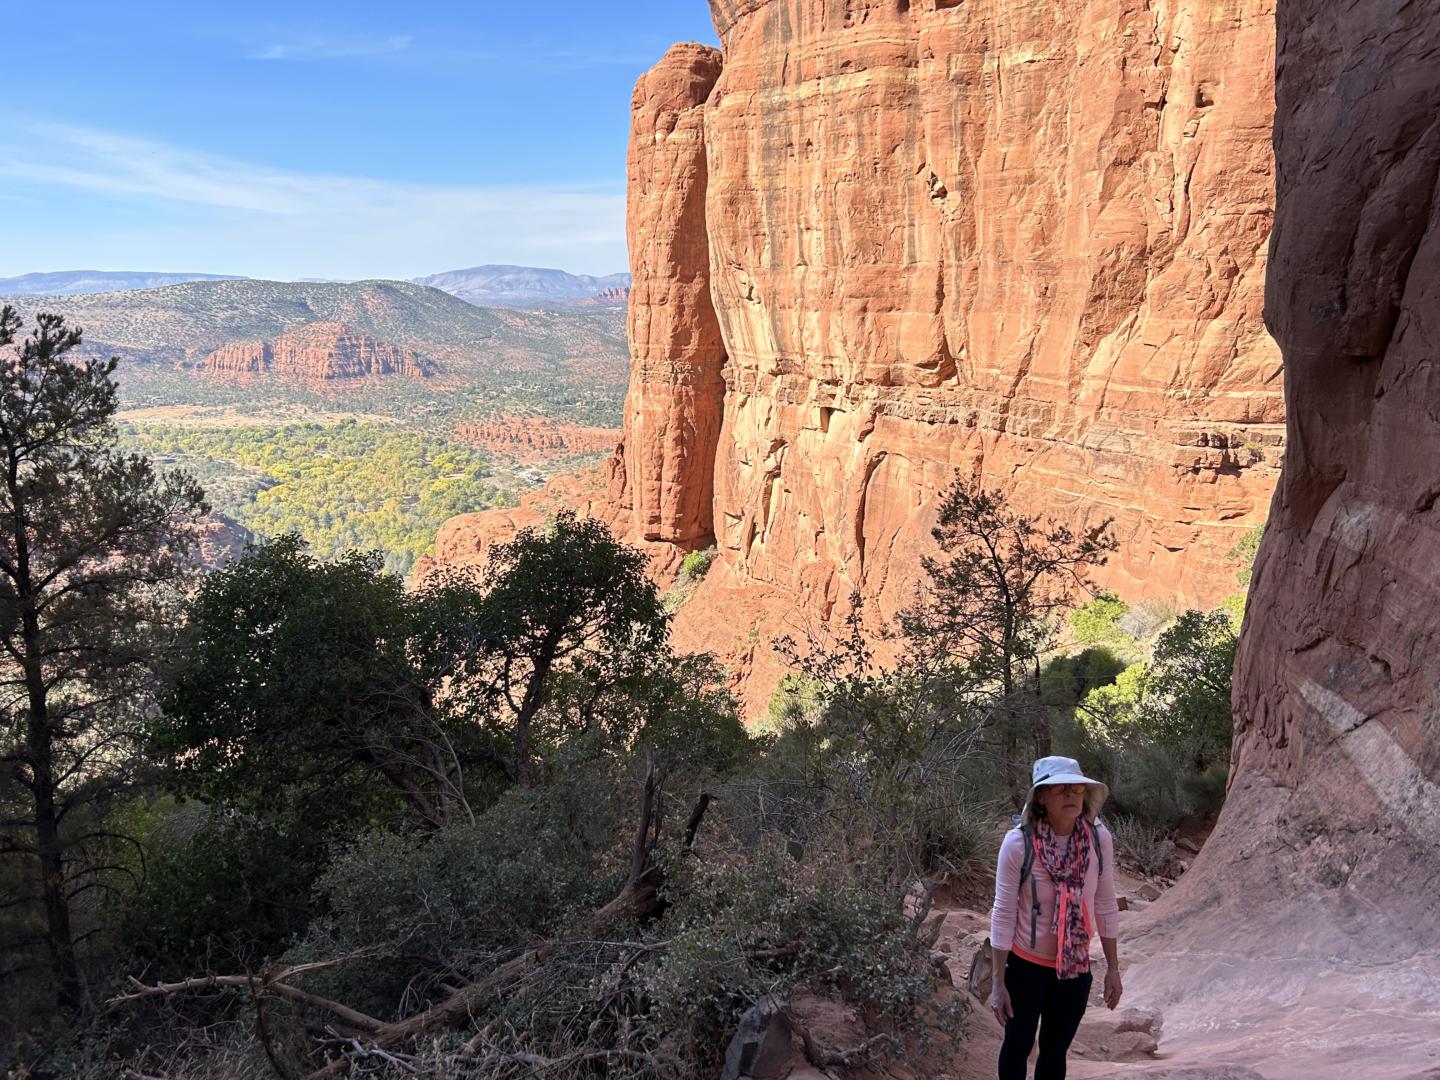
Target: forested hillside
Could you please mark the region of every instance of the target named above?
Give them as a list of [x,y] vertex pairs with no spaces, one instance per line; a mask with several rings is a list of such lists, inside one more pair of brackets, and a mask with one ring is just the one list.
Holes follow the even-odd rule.
[[547,312],[481,308],[435,288],[399,281],[332,283],[279,282],[243,279],[183,283],[155,289],[27,300],[16,304],[24,316],[41,309],[61,314],[84,329],[86,352],[118,351],[125,357],[179,362],[233,340],[271,338],[312,322],[339,322],[378,339],[426,351],[437,360],[459,364],[484,362],[511,369],[544,370],[624,351],[623,317],[614,312]]
[[[299,402],[326,411],[359,408],[382,412],[416,426],[445,426],[461,416],[482,417],[499,412],[554,416],[582,424],[616,425],[629,374],[622,310],[536,311],[480,308],[434,288],[403,282],[311,283],[229,280],[185,283],[156,289],[78,296],[22,298],[14,303],[23,315],[53,311],[84,330],[84,355],[121,357],[117,373],[125,403],[138,406],[239,405],[250,409]],[[395,380],[357,379],[343,387],[278,376],[245,377],[205,370],[215,350],[241,343],[274,342],[286,334],[319,324],[330,324],[387,346],[410,351],[429,375],[423,387],[398,387]],[[348,406],[336,404],[340,395],[350,395]]]

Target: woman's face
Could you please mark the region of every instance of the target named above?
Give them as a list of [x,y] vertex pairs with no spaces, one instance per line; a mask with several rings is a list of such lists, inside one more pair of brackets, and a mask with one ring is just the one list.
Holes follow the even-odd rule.
[[1083,810],[1086,791],[1086,784],[1057,784],[1042,786],[1038,791],[1037,796],[1048,817],[1064,819],[1078,817]]

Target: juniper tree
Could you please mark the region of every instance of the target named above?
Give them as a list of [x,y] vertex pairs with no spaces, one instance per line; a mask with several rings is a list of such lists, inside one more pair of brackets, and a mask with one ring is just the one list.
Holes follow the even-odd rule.
[[1082,535],[1064,525],[1012,511],[999,492],[980,491],[958,478],[943,495],[938,523],[933,533],[942,557],[925,556],[921,563],[930,582],[915,605],[901,615],[902,630],[916,652],[964,666],[970,678],[979,677],[995,686],[999,706],[992,712],[1006,730],[1005,762],[1012,788],[1020,786],[1017,765],[1022,717],[1029,715],[1031,748],[1038,756],[1050,753],[1049,720],[1037,701],[1022,701],[1036,689],[1027,676],[1049,644],[1056,618],[1083,588],[1088,569],[1101,564],[1116,547],[1109,518]]
[[450,658],[444,673],[450,684],[451,707],[479,722],[495,746],[505,748],[511,779],[522,787],[537,783],[536,756],[582,731],[612,727],[603,704],[611,691],[626,687],[641,700],[645,687],[631,685],[651,678],[667,652],[669,621],[653,582],[646,575],[644,554],[617,541],[604,524],[562,511],[550,530],[522,529],[512,541],[493,547],[480,586],[466,570],[436,572],[426,593],[432,611],[439,614],[432,651]]
[[36,911],[34,939],[4,941],[0,954],[17,959],[43,943],[61,1007],[74,1008],[82,999],[74,905],[108,887],[109,875],[127,868],[111,855],[120,838],[105,822],[103,808],[128,782],[138,710],[143,709],[155,631],[167,612],[166,589],[189,564],[194,522],[208,510],[197,483],[183,474],[159,474],[147,458],[117,451],[115,359],[73,359],[82,334],[57,315],[38,314],[33,334],[15,343],[23,322],[10,306],[0,307],[0,807],[0,854],[6,855],[7,909]]
[[436,682],[426,679],[425,658],[414,646],[421,606],[396,575],[383,572],[380,553],[352,551],[330,562],[313,557],[294,533],[264,543],[205,579],[189,604],[162,695],[163,711],[150,726],[149,753],[170,767],[168,777],[178,792],[214,804],[275,814],[283,806],[321,832],[333,816],[367,816],[381,791],[395,793],[416,822],[431,829],[472,818],[463,788],[462,743],[453,742],[437,718],[434,700]]

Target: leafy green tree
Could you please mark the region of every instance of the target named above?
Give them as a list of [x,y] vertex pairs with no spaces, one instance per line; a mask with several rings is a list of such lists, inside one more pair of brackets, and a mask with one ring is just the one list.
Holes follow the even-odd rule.
[[1134,664],[1119,673],[1111,684],[1093,688],[1076,707],[1075,718],[1079,745],[1066,748],[1110,782],[1117,805],[1147,822],[1169,828],[1182,813],[1210,814],[1222,799],[1232,733],[1230,690],[1237,635],[1231,615],[1223,609],[1211,612],[1187,611],[1159,636],[1151,662]]
[[1091,689],[1084,697],[1080,706],[1082,723],[1111,745],[1123,745],[1127,740],[1150,735],[1142,723],[1142,714],[1150,684],[1152,671],[1148,664],[1138,663],[1119,671],[1110,682]]
[[192,801],[175,806],[173,800],[164,799],[154,827],[140,836],[147,853],[147,872],[141,889],[124,909],[123,940],[136,959],[158,978],[183,978],[198,969],[221,967],[255,968],[306,927],[315,913],[311,897],[314,884],[330,861],[333,845],[349,836],[319,814],[286,816],[267,806],[263,814],[232,806],[207,807]]
[[[156,634],[170,615],[167,587],[189,568],[194,525],[207,510],[200,488],[184,474],[158,474],[149,459],[116,451],[114,359],[72,361],[69,355],[82,337],[58,316],[40,314],[35,329],[0,366],[0,710],[0,783],[7,816],[0,824],[0,852],[23,861],[15,904],[38,903],[43,910],[43,939],[62,1008],[76,1008],[82,995],[73,913],[78,902],[105,888],[122,864],[102,857],[119,838],[106,824],[103,807],[130,782],[138,715],[147,705]],[[22,321],[9,306],[0,309],[0,349],[13,346]]]
[[[610,691],[664,656],[670,624],[654,583],[646,576],[644,554],[617,541],[602,522],[559,513],[551,530],[523,529],[513,541],[494,547],[478,587],[474,572],[463,568],[439,571],[421,593],[436,619],[427,652],[444,659],[448,707],[483,725],[495,746],[507,748],[512,780],[524,787],[536,782],[536,753],[571,736],[602,727],[606,718],[600,706]],[[566,709],[557,709],[556,689],[566,685]]]
[[913,648],[941,663],[963,664],[976,676],[996,686],[998,699],[995,717],[1005,734],[1004,756],[1012,788],[1019,790],[1022,729],[1037,756],[1050,753],[1049,713],[1037,701],[1038,658],[1053,642],[1056,618],[1073,604],[1075,596],[1084,589],[1088,570],[1103,563],[1116,546],[1109,519],[1080,536],[1064,525],[1012,512],[1000,493],[977,490],[958,478],[944,494],[934,535],[943,556],[925,556],[921,562],[930,582],[915,606],[901,614],[901,628]]
[[1228,762],[1232,738],[1231,680],[1238,640],[1231,613],[1222,610],[1205,613],[1189,609],[1157,641],[1142,710],[1146,725],[1158,742],[1189,755],[1198,771]]
[[980,721],[985,698],[965,671],[912,652],[892,664],[879,661],[863,621],[859,595],[853,595],[843,634],[832,641],[811,640],[803,651],[786,637],[775,644],[795,669],[788,692],[777,695],[774,707],[778,729],[767,765],[784,773],[780,805],[789,804],[784,828],[799,845],[813,844],[820,835],[838,830],[844,837],[842,845],[866,875],[890,888],[956,865],[969,856],[967,830],[978,817],[965,812],[975,808]]
[[[624,774],[643,745],[674,790],[741,759],[752,748],[711,659],[672,654],[665,643],[668,625],[642,554],[621,544],[600,524],[563,514],[550,531],[528,530],[493,552],[487,571],[443,571],[411,594],[370,553],[329,561],[313,558],[294,535],[269,543],[206,579],[192,604],[151,746],[170,766],[179,792],[208,802],[210,814],[194,841],[158,852],[156,877],[172,895],[150,890],[139,907],[147,955],[200,956],[210,947],[247,956],[276,944],[267,928],[301,925],[314,914],[309,890],[325,867],[325,852],[373,828],[434,837],[472,828],[513,789],[539,804],[552,798],[558,776]],[[276,912],[267,920],[237,917],[234,896],[248,896],[247,909]],[[246,867],[274,866],[276,850],[285,852],[286,873],[256,877]]]
[[433,828],[469,817],[462,759],[436,714],[433,684],[411,647],[420,613],[398,577],[382,572],[379,553],[352,552],[330,563],[315,559],[293,533],[260,547],[203,581],[179,639],[162,713],[152,725],[152,752],[170,763],[179,791],[215,802],[250,805],[258,799],[272,804],[285,792],[299,811],[321,820],[352,811],[368,779],[378,780],[421,822]]
[[1121,627],[1120,621],[1129,611],[1129,606],[1112,592],[1100,592],[1087,603],[1070,612],[1069,619],[1071,634],[1076,643],[1085,646],[1105,646],[1132,651],[1136,645],[1134,638]]
[[1072,711],[1092,691],[1110,685],[1127,666],[1107,645],[1092,645],[1079,653],[1070,655],[1056,655],[1049,658],[1042,669],[1039,688],[1042,702],[1053,709]]

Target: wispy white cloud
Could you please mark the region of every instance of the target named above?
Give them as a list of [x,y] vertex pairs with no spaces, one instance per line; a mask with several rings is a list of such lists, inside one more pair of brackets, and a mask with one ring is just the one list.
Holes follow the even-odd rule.
[[311,37],[266,45],[247,54],[248,59],[264,61],[318,61],[376,56],[402,52],[409,49],[414,39],[409,35],[393,35],[382,38],[341,38]]
[[[521,262],[543,258],[569,266],[624,266],[624,194],[622,184],[441,185],[279,169],[123,134],[75,126],[28,124],[11,146],[0,140],[0,177],[36,193],[59,188],[178,211],[186,206],[206,224],[192,224],[197,252],[213,251],[210,261],[227,269],[226,251],[270,248],[293,268],[289,273],[345,277],[370,274],[405,276],[445,269],[448,259]],[[145,251],[135,252],[136,265],[147,260]]]
[[652,55],[637,52],[630,53],[536,47],[526,47],[502,51],[436,51],[431,58],[438,62],[449,61],[453,62],[482,60],[510,65],[525,72],[541,70],[570,71],[604,67],[624,67],[642,69],[652,66],[663,52]]

